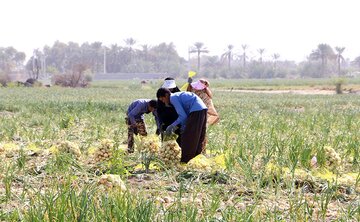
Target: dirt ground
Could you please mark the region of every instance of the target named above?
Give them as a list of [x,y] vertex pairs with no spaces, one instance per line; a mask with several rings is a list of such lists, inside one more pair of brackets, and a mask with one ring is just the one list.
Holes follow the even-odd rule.
[[[313,89],[293,90],[264,90],[236,89],[228,89],[224,90],[216,90],[218,91],[235,92],[254,93],[276,94],[289,94],[308,95],[334,95],[336,94],[335,90],[331,90]],[[343,91],[343,94],[355,94],[360,95],[360,91]]]

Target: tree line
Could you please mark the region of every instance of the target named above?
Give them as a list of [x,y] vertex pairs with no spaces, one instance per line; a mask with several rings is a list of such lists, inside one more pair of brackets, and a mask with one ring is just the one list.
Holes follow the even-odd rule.
[[[187,60],[179,56],[173,43],[162,43],[152,46],[146,44],[138,46],[136,40],[132,38],[124,39],[124,46],[114,44],[106,47],[102,42],[84,43],[80,44],[73,42],[64,43],[57,40],[52,46],[45,46],[41,49],[36,49],[31,57],[25,62],[26,55],[12,47],[0,47],[0,74],[7,74],[19,72],[27,72],[29,76],[36,79],[43,74],[65,74],[76,72],[77,67],[81,66],[84,71],[90,74],[101,73],[165,73],[177,77],[185,77],[188,70],[196,71],[202,76],[209,78],[256,78],[319,77],[343,76],[360,70],[360,56],[351,61],[342,57],[346,50],[343,46],[333,48],[327,44],[319,44],[308,56],[306,60],[299,63],[282,59],[279,53],[268,53],[265,48],[256,49],[256,56],[249,57],[249,46],[245,44],[241,45],[241,53],[234,53],[235,46],[230,44],[222,55],[209,55],[209,51],[203,42],[196,42],[189,48]],[[263,56],[267,53],[267,57]]]

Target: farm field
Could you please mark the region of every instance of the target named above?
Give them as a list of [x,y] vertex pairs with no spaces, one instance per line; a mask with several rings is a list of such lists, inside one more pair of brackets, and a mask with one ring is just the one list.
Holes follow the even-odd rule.
[[[127,130],[124,118],[126,109],[132,100],[139,98],[154,98],[161,81],[153,81],[142,85],[137,81],[94,82],[92,87],[83,89],[57,88],[0,88],[0,204],[0,221],[261,221],[360,221],[360,95],[356,93],[333,95],[264,94],[238,91],[229,89],[268,89],[276,90],[313,88],[317,86],[334,89],[333,82],[300,83],[280,81],[227,81],[216,80],[210,84],[214,94],[214,103],[221,118],[220,123],[207,129],[207,156],[192,164],[167,167],[157,158],[152,159],[149,172],[145,172],[143,155],[138,152],[127,154],[123,151],[126,146]],[[95,161],[94,153],[105,146],[110,149],[112,154],[106,161]],[[156,127],[151,114],[144,117],[150,134],[155,134]],[[344,88],[360,89],[359,79],[350,80]]]

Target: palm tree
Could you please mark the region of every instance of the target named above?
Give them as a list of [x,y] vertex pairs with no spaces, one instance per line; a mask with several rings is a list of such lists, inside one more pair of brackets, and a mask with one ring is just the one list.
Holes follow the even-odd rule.
[[132,38],[126,38],[128,39],[124,39],[124,40],[126,44],[129,49],[130,53],[132,51],[132,47],[136,44],[136,40]]
[[274,63],[274,71],[276,76],[277,70],[277,60],[279,59],[280,55],[281,54],[276,53],[275,52],[272,56]]
[[330,59],[334,54],[332,49],[329,45],[325,44],[319,44],[317,49],[313,51],[310,55],[310,59],[317,60],[321,59],[321,76],[324,76],[328,59]]
[[107,55],[107,71],[111,73],[118,72],[119,70],[117,66],[118,66],[118,58],[120,53],[120,49],[117,44],[112,44],[109,49]]
[[[39,49],[38,48],[33,50],[32,64],[33,78],[38,79],[41,73],[39,72],[43,69],[42,64],[43,66],[42,60],[43,56],[43,52]],[[66,63],[64,62],[66,61],[62,61],[62,64]],[[63,68],[65,71],[64,65]]]
[[244,69],[246,65],[246,60],[247,58],[246,54],[246,50],[248,47],[248,45],[244,44],[242,45],[243,53],[242,57],[243,61],[243,65]]
[[91,43],[92,54],[93,70],[96,72],[100,72],[101,68],[103,68],[103,59],[104,54],[102,42],[96,41],[98,42],[95,42]]
[[150,48],[150,46],[146,44],[142,44],[144,45],[141,45],[142,49],[142,55],[144,60],[146,61],[148,60],[148,56]]
[[228,62],[228,67],[229,71],[231,68],[232,52],[232,51],[234,47],[234,46],[230,44],[227,48],[229,49],[223,54],[222,55],[221,57],[223,58],[227,58]]
[[[221,64],[220,60],[218,56],[210,56],[208,57],[207,57],[205,62],[204,62],[203,66],[206,70],[205,76],[209,78],[209,77],[214,78],[216,77],[216,70],[218,70],[220,68]],[[209,75],[210,74],[212,75]]]
[[125,42],[127,46],[128,51],[129,65],[132,62],[133,58],[133,47],[136,43],[136,40],[132,38],[128,38],[123,40],[125,41]]
[[195,42],[194,44],[195,48],[191,49],[190,52],[191,53],[197,53],[198,64],[197,65],[197,71],[199,74],[200,70],[200,54],[203,53],[208,53],[209,51],[205,48],[203,48],[204,44],[201,42]]
[[16,65],[18,68],[21,67],[24,62],[26,58],[26,54],[23,52],[16,52],[15,57],[14,55],[14,60],[16,64]]
[[360,56],[359,56],[355,58],[351,63],[354,65],[359,67],[360,69]]
[[220,64],[218,56],[210,56],[212,57],[208,57],[206,62],[205,62],[204,66],[208,68],[217,68],[219,65]]
[[336,59],[338,67],[338,76],[342,75],[341,74],[341,63],[344,62],[345,59],[344,58],[342,55],[342,54],[345,49],[345,47],[335,47],[336,52],[337,50]]
[[262,63],[263,59],[263,54],[265,51],[265,49],[263,48],[259,48],[261,49],[258,49],[259,54],[260,54],[259,62]]

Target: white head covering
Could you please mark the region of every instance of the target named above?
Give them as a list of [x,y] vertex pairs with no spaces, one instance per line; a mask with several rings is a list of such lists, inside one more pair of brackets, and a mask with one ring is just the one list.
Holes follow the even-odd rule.
[[165,80],[165,81],[162,86],[162,88],[168,88],[166,89],[176,88],[177,87],[175,81],[176,80]]
[[199,80],[197,81],[196,81],[192,83],[191,84],[192,87],[196,90],[202,90],[206,88],[206,85],[204,84]]

